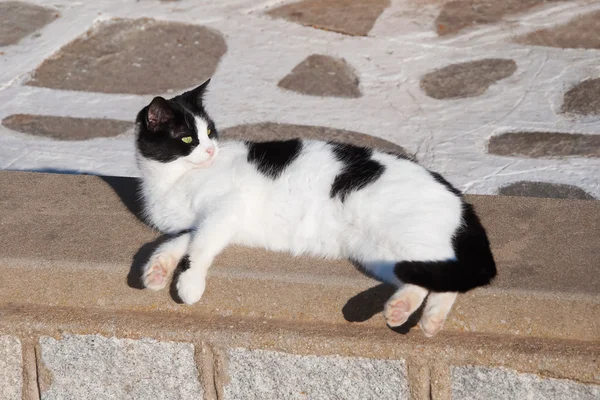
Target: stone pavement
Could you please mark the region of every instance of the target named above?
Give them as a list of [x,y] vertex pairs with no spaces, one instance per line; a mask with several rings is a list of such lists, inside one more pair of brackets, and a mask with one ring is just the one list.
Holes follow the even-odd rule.
[[382,144],[385,148],[400,147],[428,167],[439,172],[468,193],[587,199],[600,199],[600,69],[600,0],[336,0],[324,1],[224,0],[208,2],[143,0],[137,1],[104,0],[91,2],[34,0],[0,2],[0,169],[68,171],[136,177],[130,125],[137,111],[155,95],[173,95],[213,76],[207,108],[225,134],[237,131],[263,140],[290,135]]

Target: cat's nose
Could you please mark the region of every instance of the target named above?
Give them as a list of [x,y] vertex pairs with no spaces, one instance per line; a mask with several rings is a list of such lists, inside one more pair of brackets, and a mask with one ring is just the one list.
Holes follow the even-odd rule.
[[214,147],[210,147],[206,149],[206,152],[210,155],[212,156],[214,154],[215,150],[215,148]]

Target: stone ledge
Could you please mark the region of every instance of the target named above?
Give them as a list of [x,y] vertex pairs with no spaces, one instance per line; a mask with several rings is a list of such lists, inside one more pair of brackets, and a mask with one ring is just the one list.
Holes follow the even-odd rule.
[[493,285],[461,295],[441,335],[426,340],[418,329],[393,331],[386,327],[379,313],[392,290],[364,276],[345,261],[324,261],[237,247],[228,248],[216,261],[209,274],[207,291],[199,304],[191,307],[175,303],[168,290],[161,292],[139,290],[138,269],[161,238],[136,218],[139,211],[135,202],[135,179],[0,171],[0,270],[5,279],[0,280],[0,333],[22,338],[60,335],[68,333],[179,341],[200,345],[206,342],[223,352],[236,347],[282,351],[302,355],[328,355],[407,360],[410,389],[427,398],[429,379],[436,380],[442,399],[449,396],[451,365],[501,366],[521,372],[536,373],[588,383],[600,383],[597,366],[600,312],[600,301],[597,268],[599,250],[600,202],[485,196],[470,196],[488,229],[499,268],[499,277]]
[[[1,283],[0,304],[12,304],[94,308],[135,311],[165,311],[195,315],[293,320],[313,323],[344,324],[355,322],[385,329],[383,319],[378,314],[392,289],[361,275],[348,261],[326,261],[231,246],[218,258],[210,272],[206,293],[198,305],[191,307],[177,304],[167,291],[157,293],[139,289],[139,268],[159,241],[159,236],[136,218],[135,180],[128,178],[105,178],[88,176],[1,172],[0,177],[0,208],[0,267],[8,278]],[[470,196],[488,229],[499,268],[499,276],[493,285],[460,296],[445,328],[445,332],[470,332],[585,340],[598,340],[600,314],[599,277],[596,270],[600,248],[599,232],[594,227],[600,226],[600,202],[484,196]]]

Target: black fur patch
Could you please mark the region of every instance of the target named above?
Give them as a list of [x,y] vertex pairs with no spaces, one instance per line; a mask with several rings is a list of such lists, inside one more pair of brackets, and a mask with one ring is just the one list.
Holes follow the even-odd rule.
[[[137,139],[137,146],[142,156],[146,158],[161,162],[170,162],[175,160],[180,157],[188,156],[199,143],[198,136],[194,126],[189,126],[186,120],[186,111],[176,103],[169,100],[165,107],[169,107],[170,117],[152,130],[148,121],[149,105],[141,110],[137,117],[137,122],[140,133]],[[192,137],[192,142],[188,144],[181,141],[181,138],[186,136]]]
[[190,267],[190,262],[189,255],[186,255],[182,257],[178,264],[177,269],[181,272],[183,272],[189,269]]
[[406,261],[398,263],[395,267],[394,271],[397,277],[403,282],[417,285],[436,292],[465,292],[474,288],[489,284],[497,274],[495,263],[486,232],[474,210],[473,206],[463,200],[460,191],[454,187],[444,178],[439,174],[429,171],[435,180],[443,185],[450,191],[461,198],[463,207],[462,214],[462,224],[455,233],[452,242],[456,259],[443,261]]
[[[146,158],[161,162],[170,162],[189,155],[199,143],[198,133],[195,126],[194,117],[199,117],[206,121],[210,131],[209,138],[217,138],[218,134],[215,125],[206,112],[202,103],[202,98],[209,81],[192,90],[168,100],[158,97],[154,98],[151,103],[140,111],[137,116],[136,121],[139,131],[136,143],[141,155]],[[180,139],[188,136],[192,138],[190,143],[184,142]]]
[[301,139],[291,139],[293,140],[262,142],[246,142],[248,149],[248,162],[256,165],[258,171],[270,178],[275,179],[279,177],[288,165],[290,165],[300,154],[303,145]]
[[329,142],[336,158],[344,164],[342,172],[336,176],[332,185],[330,193],[331,198],[338,196],[343,203],[346,198],[351,192],[360,190],[369,184],[374,182],[383,174],[385,167],[381,164],[371,159],[373,150],[348,144]]

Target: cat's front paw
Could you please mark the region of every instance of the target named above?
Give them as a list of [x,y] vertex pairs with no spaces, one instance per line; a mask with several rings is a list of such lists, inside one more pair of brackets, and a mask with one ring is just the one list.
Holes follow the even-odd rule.
[[143,279],[143,283],[146,288],[153,290],[158,290],[162,289],[167,285],[169,278],[176,266],[176,260],[172,257],[164,254],[160,254],[152,257],[144,267]]
[[202,296],[205,289],[205,276],[199,276],[195,271],[190,269],[180,274],[177,283],[177,293],[180,299],[186,304],[191,305],[199,301]]

